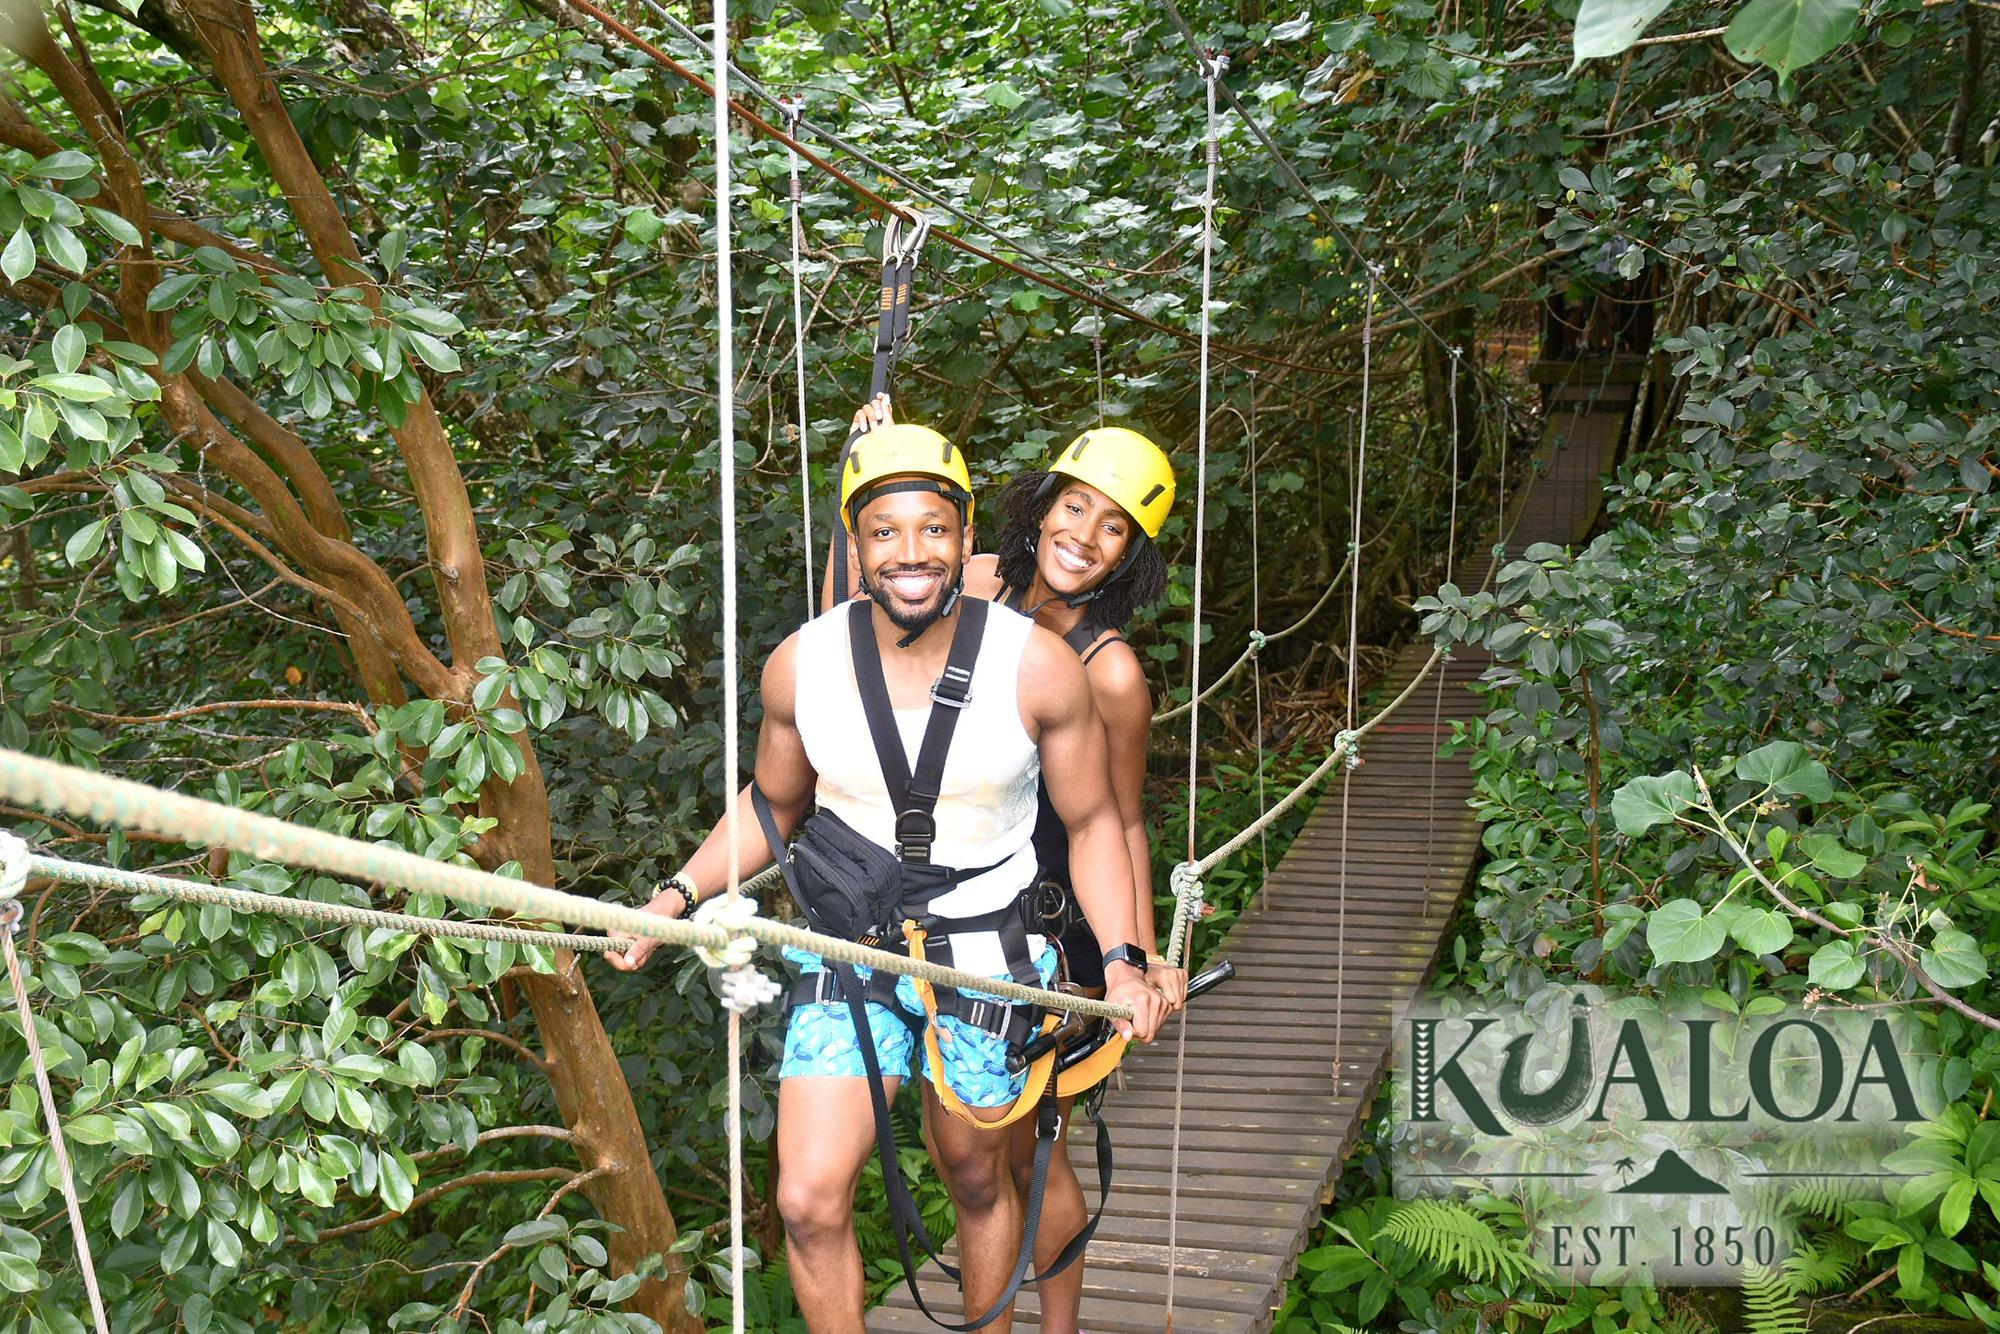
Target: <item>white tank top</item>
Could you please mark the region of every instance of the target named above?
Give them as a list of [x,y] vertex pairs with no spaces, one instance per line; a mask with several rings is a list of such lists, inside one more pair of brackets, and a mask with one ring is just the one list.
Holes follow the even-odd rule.
[[[1039,751],[1021,722],[1018,691],[1022,654],[1035,626],[1026,616],[990,604],[967,703],[951,741],[935,812],[934,862],[947,868],[994,867],[932,900],[932,912],[941,917],[967,917],[1003,908],[1032,883],[1038,865],[1032,841],[1038,810]],[[808,758],[817,774],[816,801],[880,847],[894,849],[894,815],[857,686],[849,642],[850,614],[845,604],[806,623],[798,633],[795,719]],[[954,938],[954,959],[958,967],[996,975],[1007,972],[996,938],[984,933]],[[913,766],[933,705],[893,711],[905,752]]]

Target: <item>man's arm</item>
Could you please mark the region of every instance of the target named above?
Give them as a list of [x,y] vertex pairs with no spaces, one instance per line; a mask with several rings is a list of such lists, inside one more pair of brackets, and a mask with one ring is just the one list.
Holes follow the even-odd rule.
[[[1138,943],[1131,858],[1111,780],[1107,744],[1081,660],[1057,637],[1039,627],[1033,631],[1021,665],[1021,697],[1025,721],[1037,739],[1050,801],[1069,833],[1071,883],[1102,950]],[[1117,961],[1106,966],[1107,1000],[1135,1009],[1130,1035],[1149,1042],[1165,1014],[1165,1002],[1136,967]]]
[[[789,836],[803,818],[813,796],[817,777],[807,758],[795,718],[797,635],[788,638],[767,660],[762,677],[763,720],[760,727],[755,779],[769,801],[781,836]],[[747,786],[737,795],[732,808],[707,836],[679,873],[691,885],[698,900],[727,891],[730,850],[735,845],[739,877],[746,879],[772,863],[771,850],[751,807],[750,790]],[[625,952],[607,955],[613,966],[629,972],[643,965],[660,942],[655,940],[624,937],[635,941]],[[687,906],[679,891],[669,888],[657,895],[643,910],[671,917],[683,916]]]

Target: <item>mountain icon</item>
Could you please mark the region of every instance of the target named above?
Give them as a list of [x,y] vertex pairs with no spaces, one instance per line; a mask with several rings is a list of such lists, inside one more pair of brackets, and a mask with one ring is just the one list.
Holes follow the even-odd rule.
[[1636,1180],[1616,1188],[1608,1193],[1656,1195],[1728,1194],[1727,1188],[1709,1179],[1692,1167],[1673,1150],[1669,1149],[1663,1152],[1650,1171]]

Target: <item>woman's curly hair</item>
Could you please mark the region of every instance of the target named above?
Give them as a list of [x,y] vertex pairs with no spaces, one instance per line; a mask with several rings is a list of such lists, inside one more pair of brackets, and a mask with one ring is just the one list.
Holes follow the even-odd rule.
[[[1016,476],[1001,491],[996,502],[1004,520],[997,551],[1000,576],[1008,588],[1023,589],[1031,587],[1036,571],[1036,556],[1042,524],[1062,493],[1062,488],[1053,485],[1043,494],[1043,483],[1052,475],[1046,471],[1029,471]],[[1102,595],[1087,604],[1086,615],[1102,627],[1124,629],[1135,611],[1161,597],[1167,586],[1167,566],[1159,547],[1133,522],[1131,542],[1121,565]]]

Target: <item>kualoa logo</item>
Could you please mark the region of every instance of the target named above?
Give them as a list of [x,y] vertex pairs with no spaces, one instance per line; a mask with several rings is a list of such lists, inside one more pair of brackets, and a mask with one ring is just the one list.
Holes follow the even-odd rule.
[[1469,1190],[1515,1198],[1531,1228],[1533,1258],[1553,1271],[1596,1286],[1644,1279],[1675,1283],[1735,1283],[1749,1266],[1776,1266],[1797,1246],[1800,1204],[1833,1193],[1848,1199],[1902,1178],[1884,1161],[1942,1100],[1917,1027],[1892,1011],[1788,1010],[1767,996],[1742,1007],[1720,990],[1683,1005],[1583,988],[1551,988],[1516,1006],[1473,1008],[1440,1003],[1406,1017],[1389,1139],[1392,1171],[1399,1195],[1440,1194]]

